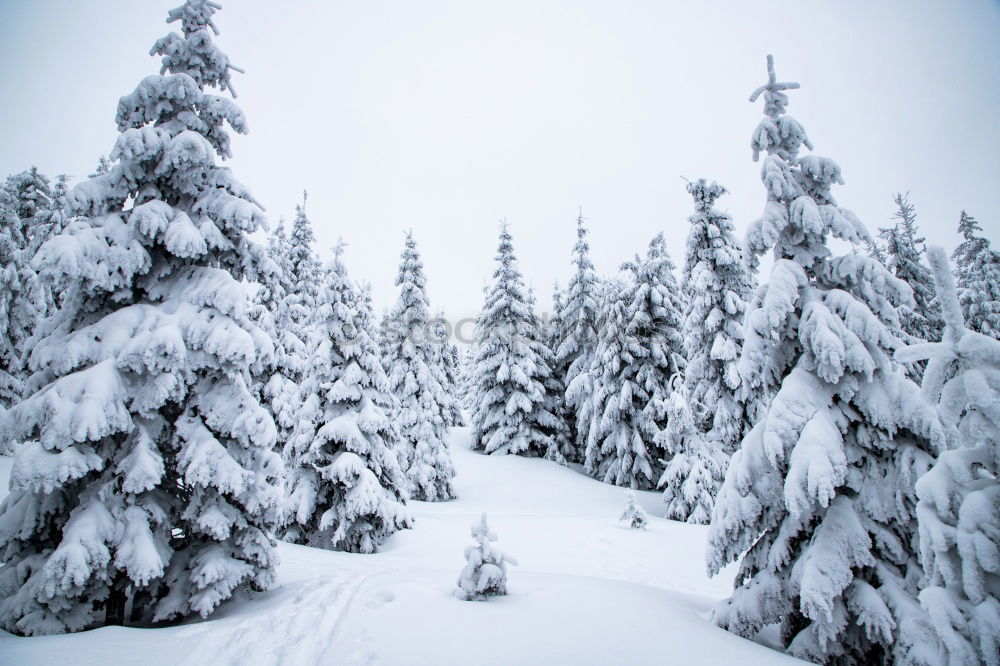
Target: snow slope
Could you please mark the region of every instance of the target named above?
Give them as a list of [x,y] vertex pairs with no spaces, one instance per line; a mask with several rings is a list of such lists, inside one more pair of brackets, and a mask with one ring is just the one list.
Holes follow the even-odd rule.
[[[271,591],[225,604],[210,619],[155,629],[109,627],[73,635],[21,638],[0,631],[0,664],[100,663],[105,664],[489,664],[550,663],[567,664],[769,664],[797,661],[716,628],[704,619],[707,608],[729,592],[732,569],[713,580],[706,579],[704,561],[705,528],[662,520],[664,508],[658,493],[636,493],[650,516],[649,531],[630,530],[616,522],[624,507],[624,492],[547,461],[510,456],[486,457],[468,450],[468,429],[454,429],[452,438],[458,500],[444,503],[411,503],[416,528],[396,533],[378,555],[355,555],[282,544],[278,585]],[[470,525],[486,510],[499,547],[520,561],[509,570],[509,596],[484,602],[462,602],[451,596],[470,538]],[[11,459],[0,458],[0,483],[6,489]]]

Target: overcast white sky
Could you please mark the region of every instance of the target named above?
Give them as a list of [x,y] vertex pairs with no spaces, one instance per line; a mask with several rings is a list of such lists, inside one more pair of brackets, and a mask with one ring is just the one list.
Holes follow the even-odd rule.
[[[424,254],[432,302],[456,319],[479,310],[482,284],[492,273],[498,218],[510,221],[522,268],[546,309],[553,280],[567,281],[577,206],[589,220],[594,262],[605,275],[663,230],[677,264],[682,262],[691,204],[680,177],[717,179],[733,193],[722,200],[741,234],[761,210],[765,196],[748,145],[762,108],[746,99],[765,78],[765,54],[774,52],[779,79],[800,81],[803,89],[791,92],[790,111],[806,128],[818,152],[841,164],[848,184],[837,191],[839,203],[856,211],[872,230],[889,222],[894,191],[909,190],[928,241],[953,248],[959,210],[974,213],[995,243],[1000,239],[1000,5],[990,0],[878,2],[708,2],[545,0],[386,1],[223,0],[218,43],[245,72],[235,82],[252,133],[235,141],[232,166],[273,218],[290,217],[304,187],[310,192],[308,209],[323,253],[341,235],[349,242],[347,260],[355,278],[373,283],[379,309],[395,298],[393,283],[404,230],[412,228]],[[36,164],[45,172],[85,176],[114,145],[116,100],[159,67],[148,48],[167,31],[166,12],[180,0],[0,0],[0,176]]]

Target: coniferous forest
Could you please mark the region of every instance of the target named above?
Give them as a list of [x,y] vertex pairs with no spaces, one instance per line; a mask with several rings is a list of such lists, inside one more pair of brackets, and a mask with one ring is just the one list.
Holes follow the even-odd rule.
[[348,269],[354,225],[332,249],[320,248],[309,205],[323,192],[303,193],[287,218],[268,212],[228,161],[255,110],[237,106],[233,82],[244,74],[224,51],[225,14],[213,0],[188,0],[166,13],[170,31],[152,44],[150,72],[117,102],[117,138],[85,178],[43,173],[34,165],[6,177],[0,191],[0,467],[8,477],[0,520],[0,663],[98,663],[109,654],[131,663],[788,663],[1000,666],[1000,252],[990,246],[996,211],[954,210],[950,248],[925,242],[918,201],[907,192],[885,192],[896,212],[890,219],[862,219],[851,210],[852,192],[828,142],[791,114],[809,87],[782,78],[783,62],[761,52],[759,79],[745,82],[760,119],[728,156],[759,175],[760,216],[739,221],[726,211],[727,186],[706,173],[671,185],[689,194],[689,209],[673,213],[688,242],[672,247],[663,233],[641,239],[610,273],[594,267],[593,222],[581,213],[560,227],[560,275],[546,309],[519,255],[518,220],[496,222],[495,255],[463,258],[481,268],[482,297],[471,342],[455,339],[421,252],[435,237],[418,223],[385,254],[395,280],[394,299],[379,303],[364,270]]

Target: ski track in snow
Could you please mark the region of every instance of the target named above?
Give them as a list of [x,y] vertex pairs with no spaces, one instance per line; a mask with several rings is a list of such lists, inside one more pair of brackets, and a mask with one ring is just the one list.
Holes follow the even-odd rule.
[[[339,629],[365,583],[383,572],[359,574],[355,571],[347,571],[337,579],[331,581],[328,574],[310,578],[297,584],[299,590],[288,599],[265,613],[232,620],[233,627],[217,627],[211,632],[197,632],[204,639],[181,663],[185,666],[247,664],[268,666],[286,663],[307,665],[331,662],[325,656],[338,638]],[[368,650],[357,650],[366,646],[356,645],[352,660],[337,659],[341,663],[370,663],[375,656]],[[274,637],[282,637],[282,642],[276,642]]]

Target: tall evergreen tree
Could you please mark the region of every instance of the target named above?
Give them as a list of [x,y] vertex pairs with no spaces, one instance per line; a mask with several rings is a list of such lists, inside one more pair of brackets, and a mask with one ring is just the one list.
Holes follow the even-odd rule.
[[[287,324],[293,335],[304,342],[308,337],[310,325],[317,307],[318,284],[322,276],[320,264],[313,248],[315,238],[311,222],[306,212],[307,193],[304,192],[302,203],[296,206],[296,214],[292,224],[287,246],[287,272],[289,282],[284,307],[287,312]],[[308,357],[308,352],[303,349],[301,353]]]
[[738,368],[743,336],[743,321],[754,284],[735,236],[731,218],[715,209],[714,202],[727,191],[715,183],[709,185],[703,179],[688,185],[688,191],[694,199],[696,212],[688,219],[692,226],[688,239],[683,285],[686,299],[683,320],[684,349],[686,361],[685,380],[690,395],[693,420],[702,433],[710,432],[726,453],[733,453],[751,425],[738,392],[741,384]]
[[351,282],[342,260],[343,246],[338,244],[317,288],[317,310],[310,345],[313,352],[301,389],[297,425],[285,451],[288,470],[285,539],[327,549],[366,553],[375,552],[383,541],[395,531],[409,527],[412,521],[406,508],[406,481],[395,454],[396,434],[388,415],[392,407],[388,385],[375,339],[375,324],[370,304]]
[[709,537],[708,568],[714,575],[727,563],[742,559],[732,597],[714,611],[715,623],[750,638],[766,625],[780,623],[780,641],[789,653],[817,663],[858,664],[905,662],[925,629],[915,598],[920,571],[913,526],[916,502],[913,483],[930,465],[944,434],[933,407],[892,362],[891,351],[901,343],[890,332],[899,323],[892,303],[913,303],[908,287],[878,262],[858,252],[835,256],[826,244],[831,236],[858,246],[869,236],[860,220],[833,200],[831,185],[842,182],[839,166],[829,158],[797,154],[802,144],[812,149],[802,126],[785,113],[788,98],[783,91],[799,85],[776,82],[771,56],[767,57],[769,81],[751,96],[752,102],[763,92],[766,112],[752,139],[754,157],[766,152],[761,173],[767,196],[764,215],[750,227],[748,246],[758,256],[773,248],[774,263],[769,282],[760,289],[748,317],[743,353],[748,368],[780,377],[780,388],[731,461],[714,508]]
[[694,199],[696,212],[688,219],[692,226],[688,239],[684,276],[685,309],[683,327],[686,362],[683,399],[672,399],[666,448],[670,462],[660,482],[668,508],[667,517],[697,523],[707,523],[730,456],[752,425],[744,403],[749,395],[742,391],[738,365],[743,335],[743,319],[752,287],[752,279],[735,237],[731,218],[715,209],[714,202],[727,191],[715,183],[709,185],[702,179],[688,185],[688,191]]
[[49,179],[34,166],[26,170],[8,177],[4,187],[14,196],[17,215],[25,226],[25,233],[30,254],[33,255],[48,237],[48,232],[46,214],[53,209],[52,192]]
[[32,335],[39,320],[54,310],[54,300],[50,289],[40,281],[30,267],[31,260],[42,244],[58,231],[64,216],[57,208],[48,178],[34,166],[29,169],[9,176],[3,186],[11,198],[9,203],[13,208],[13,212],[20,224],[20,283],[22,288],[17,297],[21,302],[18,308],[26,318],[22,322],[25,328],[12,334],[13,338],[25,341]]
[[[662,432],[666,422],[670,377],[683,370],[683,358],[678,352],[680,315],[669,292],[676,284],[670,260],[661,234],[652,240],[645,258],[637,257],[621,267],[630,274],[629,279],[608,285],[606,306],[588,382],[573,382],[569,394],[589,417],[585,466],[587,473],[605,482],[632,488],[649,489],[655,487],[662,473],[666,453],[663,447]],[[586,386],[593,387],[593,397],[577,394]]]
[[[588,232],[581,212],[577,219],[577,240],[572,251],[572,262],[575,267],[575,272],[570,281],[566,292],[563,311],[559,315],[562,322],[561,336],[553,350],[555,359],[554,374],[567,388],[565,409],[575,413],[569,424],[575,448],[565,456],[570,462],[582,462],[587,444],[586,440],[589,427],[589,418],[581,411],[583,407],[570,398],[569,387],[575,381],[587,383],[597,341],[597,322],[600,315],[600,282],[589,256]],[[589,393],[589,389],[583,385],[576,390],[575,395],[583,396]]]
[[[920,593],[920,602],[930,618],[930,625],[947,652],[949,665],[1000,664],[1000,467],[1000,341],[966,329],[944,250],[930,247],[928,254],[934,273],[946,325],[941,343],[918,344],[896,353],[906,361],[929,360],[922,385],[929,397],[937,402],[950,444],[934,465],[917,483],[920,548],[928,585]],[[935,653],[933,641],[923,647],[932,663],[946,662]]]
[[[303,192],[303,198],[301,204],[296,204],[296,214],[293,221],[289,241],[289,260],[291,264],[291,272],[299,282],[318,277],[320,267],[313,249],[315,238],[311,222],[306,213],[307,192]],[[318,287],[314,284],[304,283],[305,291],[313,295],[318,292]]]
[[992,249],[988,240],[981,235],[982,230],[977,220],[962,210],[958,229],[964,240],[953,253],[953,258],[956,264],[957,289],[965,326],[971,330],[1000,340],[1000,254]]
[[894,198],[897,209],[895,216],[896,222],[892,227],[880,229],[888,255],[887,265],[896,277],[907,283],[913,293],[914,306],[903,305],[897,308],[902,330],[909,339],[915,341],[919,340],[934,341],[939,340],[943,326],[939,304],[937,300],[933,277],[930,270],[922,261],[924,239],[918,236],[916,224],[916,211],[907,194],[897,193]]
[[[6,333],[0,337],[0,412],[14,404],[22,396],[25,371],[23,360],[24,345],[34,330],[39,314],[34,297],[34,288],[37,283],[36,276],[30,265],[23,223],[17,213],[16,201],[11,193],[4,188],[0,188],[0,329]],[[9,447],[9,443],[0,448],[6,451]]]
[[464,426],[464,418],[461,411],[461,403],[459,387],[460,362],[458,349],[455,344],[451,342],[449,326],[444,312],[440,310],[430,323],[432,338],[436,344],[436,355],[443,372],[443,381],[444,395],[447,402],[441,407],[446,427],[459,427]]
[[439,340],[432,330],[423,264],[413,234],[408,232],[395,284],[401,289],[391,316],[395,330],[388,335],[383,355],[383,363],[387,370],[389,389],[395,397],[397,405],[392,419],[399,430],[401,450],[412,498],[424,501],[440,501],[454,498],[451,480],[455,474],[447,441],[448,421],[452,419],[453,399],[447,394],[449,381],[445,371],[444,358],[446,341]]
[[532,306],[532,300],[527,291],[515,257],[512,239],[507,224],[502,223],[497,258],[498,266],[493,275],[494,281],[486,293],[484,307],[477,319],[471,398],[473,448],[491,454],[555,455],[549,452],[556,446],[552,434],[559,426],[556,416],[548,409],[553,398],[547,394],[545,383],[552,371],[545,361],[547,351]]
[[295,326],[291,319],[290,308],[295,286],[289,253],[289,243],[284,228],[284,220],[281,219],[273,232],[269,235],[267,248],[268,266],[260,275],[260,287],[255,294],[253,312],[254,320],[271,334],[275,347],[274,355],[260,371],[254,388],[273,417],[277,428],[276,449],[283,449],[294,427],[298,406],[298,388],[306,368],[305,342],[301,337],[307,330]]
[[562,317],[565,312],[565,307],[563,299],[564,293],[556,282],[553,288],[553,304],[551,316],[541,323],[546,346],[551,353],[550,364],[553,369],[545,383],[547,395],[551,397],[549,409],[555,418],[556,426],[553,433],[555,447],[550,450],[549,458],[562,464],[579,459],[574,438],[575,413],[566,402],[566,387],[563,374],[558,371],[559,366],[556,356],[556,351],[567,334],[565,323]]
[[715,497],[725,473],[729,455],[717,440],[710,440],[707,434],[700,429],[693,418],[692,401],[682,375],[675,375],[671,380],[670,395],[666,411],[666,425],[660,437],[668,462],[658,484],[664,491],[663,499],[667,506],[665,518],[699,524],[707,524],[710,519]]
[[250,321],[243,279],[254,279],[262,251],[247,236],[265,223],[264,214],[248,192],[216,159],[230,157],[227,125],[244,134],[245,116],[230,98],[205,92],[209,86],[232,93],[229,58],[213,44],[215,2],[189,0],[167,15],[183,29],[156,41],[152,52],[162,56],[162,74],[147,77],[118,104],[118,135],[109,172],[78,185],[68,196],[70,212],[81,216],[41,247],[34,263],[63,294],[62,308],[40,331],[40,340],[31,351],[29,393],[6,422],[7,435],[27,440],[17,454],[9,494],[0,509],[0,523],[22,527],[0,532],[0,624],[19,634],[54,633],[123,622],[128,606],[133,620],[161,620],[196,613],[205,616],[240,588],[264,589],[273,582],[276,563],[271,529],[280,503],[280,460],[270,449],[275,437],[273,422],[246,387],[249,365],[271,352],[271,342]]

